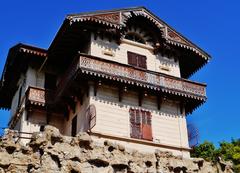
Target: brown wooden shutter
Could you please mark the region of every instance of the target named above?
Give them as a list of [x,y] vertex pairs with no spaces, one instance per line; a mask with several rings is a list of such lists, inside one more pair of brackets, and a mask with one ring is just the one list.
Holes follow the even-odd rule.
[[143,122],[142,127],[142,139],[148,140],[152,141],[153,137],[152,138],[152,133],[151,118],[151,113],[148,111],[142,111],[142,118]]
[[127,53],[128,57],[128,64],[131,65],[139,67],[144,68],[146,69],[147,67],[146,60],[146,56],[138,54],[131,52],[128,51]]
[[147,68],[146,61],[146,56],[140,55],[138,55],[138,66],[142,68],[146,68],[145,69]]
[[141,137],[141,120],[140,111],[138,110],[131,109],[129,110],[130,116],[130,137],[140,139]]
[[137,58],[136,54],[128,51],[127,53],[128,57],[128,64],[135,66],[137,66]]

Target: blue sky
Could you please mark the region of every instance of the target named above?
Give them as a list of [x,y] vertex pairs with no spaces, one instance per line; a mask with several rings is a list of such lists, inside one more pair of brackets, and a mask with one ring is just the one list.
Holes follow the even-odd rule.
[[[26,0],[22,1],[16,0],[1,0],[0,5],[1,24],[0,31],[0,73],[1,73],[10,47],[20,42],[30,44],[44,48],[48,48],[55,35],[63,21],[66,14],[79,12],[110,9],[117,8],[139,6],[145,6],[154,13],[177,30],[209,53],[213,57],[209,64],[203,68],[191,77],[192,80],[208,83],[207,92],[208,98],[207,102],[187,118],[194,123],[199,128],[201,141],[208,140],[218,144],[219,141],[225,140],[229,141],[232,138],[240,138],[240,76],[240,60],[239,56],[240,40],[240,1],[236,0],[229,1],[223,0],[203,0],[199,1],[185,0],[181,1],[177,0],[168,1],[164,0],[116,0],[112,1],[108,0],[37,0]],[[9,112],[4,111],[0,111],[0,127],[6,127],[8,120],[8,116]]]

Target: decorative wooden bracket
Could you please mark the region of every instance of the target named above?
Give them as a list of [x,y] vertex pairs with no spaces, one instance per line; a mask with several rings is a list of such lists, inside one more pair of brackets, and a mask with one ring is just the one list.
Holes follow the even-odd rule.
[[143,94],[143,93],[144,92],[140,91],[139,90],[138,101],[139,106],[142,106]]
[[161,108],[163,99],[162,98],[160,94],[158,95],[157,96],[157,105],[159,111]]
[[123,88],[124,87],[120,86],[118,91],[119,93],[118,92],[119,96],[119,102],[123,101],[122,100],[123,92]]
[[94,83],[94,96],[98,95],[97,94],[98,84],[96,80]]
[[181,101],[180,104],[180,114],[183,114],[183,110],[185,106],[185,102],[183,101]]

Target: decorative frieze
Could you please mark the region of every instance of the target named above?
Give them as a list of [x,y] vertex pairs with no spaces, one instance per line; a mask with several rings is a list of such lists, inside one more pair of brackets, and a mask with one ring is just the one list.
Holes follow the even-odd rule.
[[45,106],[48,102],[49,103],[53,102],[53,93],[48,90],[42,89],[44,88],[40,88],[32,87],[31,86],[28,88],[27,95],[27,100],[25,101],[30,102],[30,104],[41,106]]
[[183,79],[171,76],[166,75],[161,73],[157,73],[152,71],[143,70],[126,65],[107,61],[92,57],[80,56],[79,61],[79,67],[82,72],[93,75],[123,82],[127,83],[136,84],[136,85],[157,90],[161,90],[170,93],[183,96],[190,97],[202,100],[205,100],[206,96],[206,88],[205,84],[202,84]]
[[45,104],[45,91],[44,89],[34,88],[30,87],[28,91],[29,92],[28,96],[28,100],[33,104],[36,104],[44,106]]

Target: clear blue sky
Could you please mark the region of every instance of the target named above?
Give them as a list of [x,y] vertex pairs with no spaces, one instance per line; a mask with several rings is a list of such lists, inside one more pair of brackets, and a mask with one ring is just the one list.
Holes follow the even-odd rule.
[[[1,74],[9,48],[17,43],[21,42],[35,45],[47,49],[63,21],[66,14],[88,11],[101,10],[126,7],[141,6],[146,7],[181,33],[212,55],[213,59],[210,63],[195,74],[191,79],[208,83],[207,91],[208,99],[205,104],[188,117],[190,121],[194,122],[199,129],[200,133],[201,141],[207,140],[212,141],[216,144],[220,141],[225,140],[229,141],[232,138],[240,138],[240,76],[240,57],[239,53],[240,43],[240,1],[236,0],[229,1],[223,0],[202,0],[200,1],[186,0],[181,1],[177,0],[168,1],[164,0],[116,0],[112,1],[108,0],[27,0],[1,0],[0,5],[1,24],[0,31],[0,72]],[[0,126],[5,127],[8,121],[8,116],[9,112],[0,111]]]

